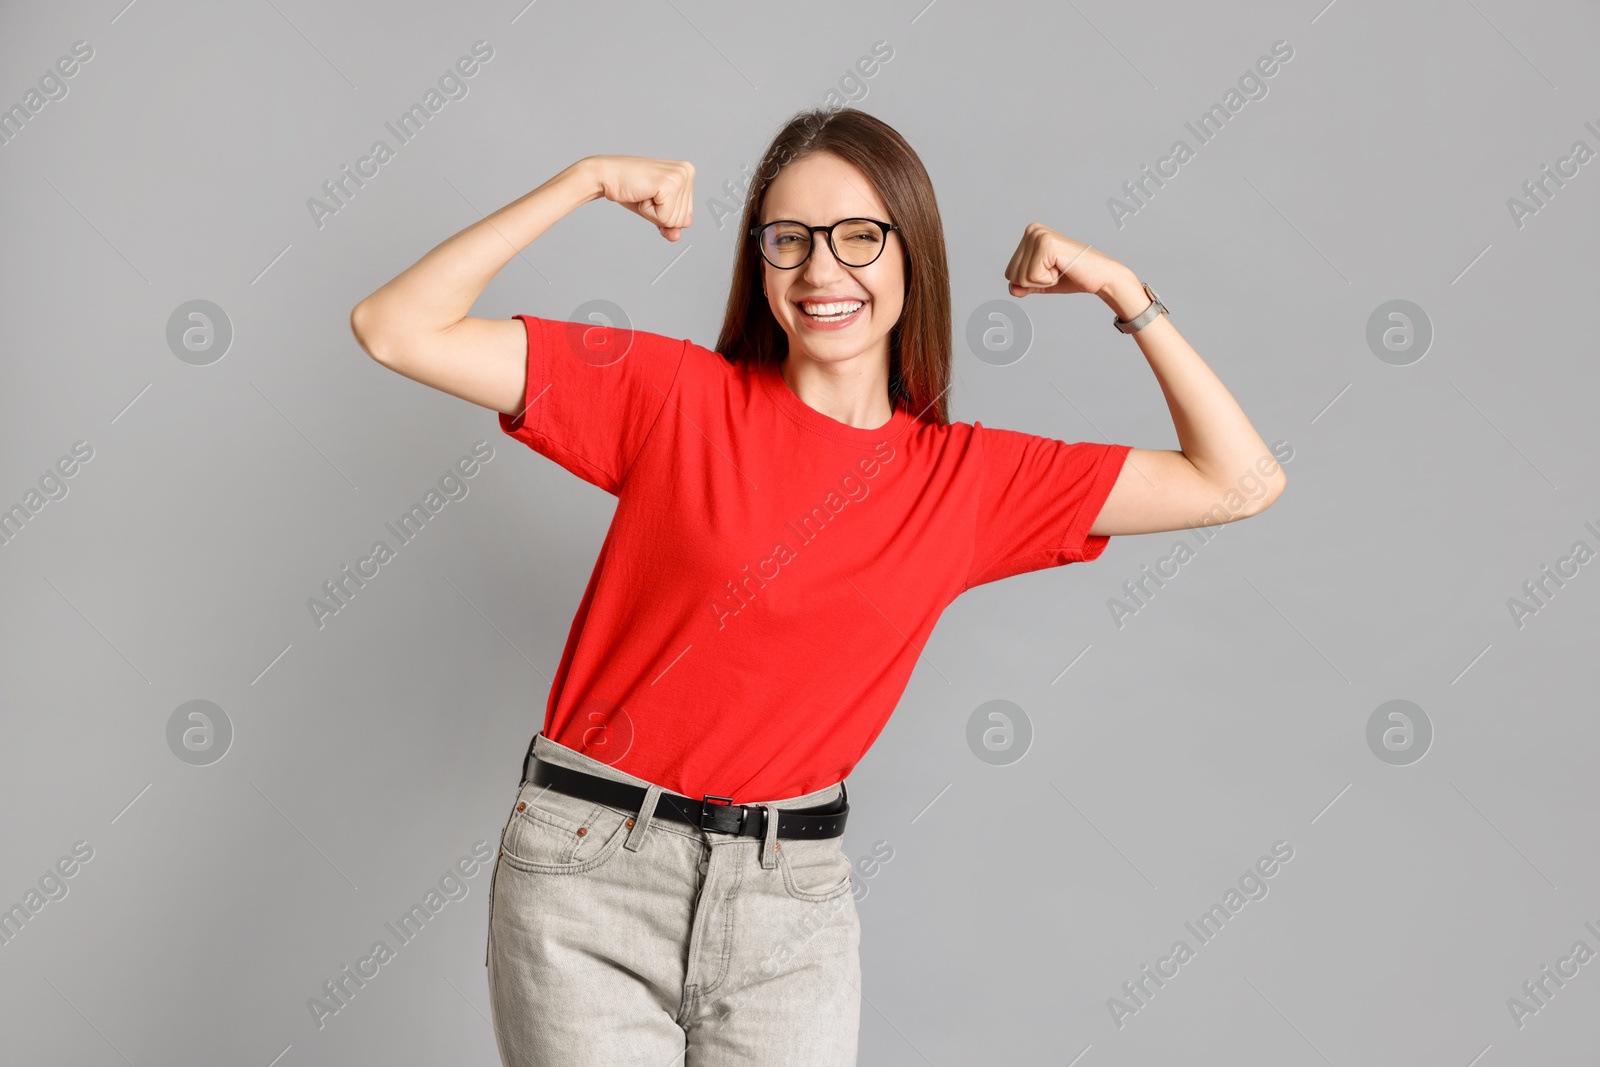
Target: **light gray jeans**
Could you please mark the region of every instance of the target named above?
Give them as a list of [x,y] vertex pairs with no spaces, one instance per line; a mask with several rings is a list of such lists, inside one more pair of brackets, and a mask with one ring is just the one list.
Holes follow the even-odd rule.
[[[491,878],[486,966],[499,1053],[509,1067],[855,1067],[860,1013],[859,920],[843,838],[778,840],[771,810],[764,840],[714,832],[652,816],[661,788],[540,736],[533,751],[542,760],[648,788],[638,811],[591,802],[524,781],[518,789]],[[768,804],[771,809],[817,806],[839,797],[839,785]]]

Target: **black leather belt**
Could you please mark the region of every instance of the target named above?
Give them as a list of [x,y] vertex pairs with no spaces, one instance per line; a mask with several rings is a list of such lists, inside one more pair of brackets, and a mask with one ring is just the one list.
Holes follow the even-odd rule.
[[[691,825],[709,831],[763,839],[766,828],[766,809],[759,805],[734,805],[729,798],[706,794],[701,801],[662,790],[653,816]],[[638,811],[643,804],[646,788],[608,779],[544,761],[530,754],[526,761],[524,780],[548,787],[562,793],[630,811]],[[817,839],[843,835],[849,804],[843,781],[839,799],[826,804],[800,809],[779,809],[777,838]]]

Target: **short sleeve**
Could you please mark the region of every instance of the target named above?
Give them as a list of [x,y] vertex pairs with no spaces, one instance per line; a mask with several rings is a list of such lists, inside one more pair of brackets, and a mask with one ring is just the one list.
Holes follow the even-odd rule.
[[964,588],[1039,569],[1097,559],[1110,538],[1088,532],[1113,487],[1132,446],[1089,442],[1072,443],[1010,430],[987,428],[976,422],[974,432],[982,474],[972,560]]
[[498,414],[501,430],[587,481],[615,495],[665,407],[683,361],[688,342],[632,329],[519,315],[527,334],[527,373],[522,412],[515,415]]

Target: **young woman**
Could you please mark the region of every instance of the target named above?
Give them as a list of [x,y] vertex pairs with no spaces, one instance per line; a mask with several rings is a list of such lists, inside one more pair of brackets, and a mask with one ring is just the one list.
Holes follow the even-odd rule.
[[1255,515],[1281,494],[1285,477],[1242,411],[1130,268],[1045,226],[1030,223],[1004,272],[1010,294],[1095,293],[1146,357],[1171,411],[1179,451],[1059,440],[947,420],[953,337],[945,249],[933,188],[919,158],[894,130],[858,109],[797,114],[775,137],[748,192],[725,320],[715,350],[639,330],[526,316],[494,321],[467,315],[492,276],[575,207],[602,197],[629,208],[676,242],[693,220],[692,165],[628,156],[590,156],[436,247],[353,309],[352,330],[370,356],[407,377],[496,411],[503,431],[617,497],[616,511],[566,644],[501,842],[490,890],[489,983],[500,1054],[507,1065],[817,1065],[855,1064],[859,1014],[859,924],[842,837],[848,806],[844,780],[891,714],[943,608],[966,589],[1010,575],[1099,557],[1111,535],[1180,529]]

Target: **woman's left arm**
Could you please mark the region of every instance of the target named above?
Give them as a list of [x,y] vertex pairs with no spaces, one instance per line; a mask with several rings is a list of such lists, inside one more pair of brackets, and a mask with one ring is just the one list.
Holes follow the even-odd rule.
[[[1132,449],[1089,533],[1107,535],[1146,533],[1230,522],[1257,514],[1279,498],[1287,481],[1281,467],[1228,390],[1164,314],[1131,335],[1147,359],[1165,396],[1180,446],[1178,450]],[[1006,271],[1013,297],[1049,293],[1095,293],[1125,322],[1152,305],[1135,273],[1118,261],[1036,222],[1029,225]]]

